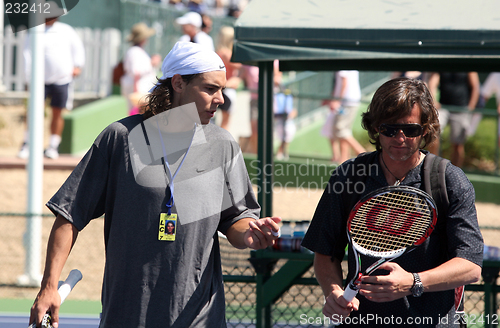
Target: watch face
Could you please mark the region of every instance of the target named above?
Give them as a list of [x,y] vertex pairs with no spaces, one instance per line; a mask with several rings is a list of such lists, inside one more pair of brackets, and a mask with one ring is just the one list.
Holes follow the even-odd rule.
[[420,282],[415,284],[412,290],[412,294],[414,297],[418,297],[422,295],[424,290],[423,284]]

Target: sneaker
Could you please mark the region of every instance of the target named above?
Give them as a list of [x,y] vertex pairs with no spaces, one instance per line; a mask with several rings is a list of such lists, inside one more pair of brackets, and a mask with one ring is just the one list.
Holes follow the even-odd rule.
[[46,149],[44,153],[45,157],[52,159],[57,159],[59,156],[58,150],[54,148],[50,147]]
[[27,143],[23,143],[23,144],[20,150],[17,155],[18,158],[23,159],[27,159],[29,156],[29,147]]

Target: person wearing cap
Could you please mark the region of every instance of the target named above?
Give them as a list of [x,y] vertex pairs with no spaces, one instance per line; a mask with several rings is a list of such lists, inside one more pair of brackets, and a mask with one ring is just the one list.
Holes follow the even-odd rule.
[[203,20],[201,15],[199,13],[191,11],[180,17],[174,21],[181,26],[183,31],[184,35],[180,37],[179,42],[190,42],[197,43],[208,48],[208,49],[213,51],[215,49],[213,40],[211,36],[201,30]]
[[132,27],[127,39],[132,45],[127,51],[123,60],[124,74],[120,79],[121,94],[127,99],[129,113],[133,110],[134,106],[132,95],[139,94],[145,96],[149,90],[156,81],[156,67],[158,67],[161,61],[161,57],[157,54],[150,57],[148,53],[144,49],[144,47],[150,37],[155,34],[155,30],[148,27],[145,23],[141,22],[136,24]]
[[231,62],[233,44],[234,40],[234,28],[231,26],[224,26],[220,28],[218,35],[218,40],[216,49],[216,53],[221,57],[226,67],[226,73],[227,85],[223,92],[226,99],[226,104],[221,108],[222,118],[220,125],[222,128],[229,129],[229,122],[231,113],[236,106],[237,96],[237,89],[242,81],[242,80],[239,76],[239,69],[241,68],[241,64]]
[[[143,115],[129,116],[108,126],[97,138],[91,148],[64,184],[46,205],[57,216],[49,240],[46,263],[42,285],[31,311],[31,320],[39,323],[45,311],[50,310],[54,319],[58,321],[59,302],[57,284],[66,259],[80,231],[93,219],[104,215],[106,258],[102,291],[102,311],[100,327],[226,327],[224,294],[218,233],[222,233],[234,247],[260,249],[271,246],[279,236],[279,218],[260,218],[260,207],[257,203],[239,146],[227,131],[209,122],[223,101],[222,92],[226,82],[225,66],[217,54],[197,44],[179,41],[164,59],[162,66],[163,75],[151,90],[146,111]],[[175,224],[175,233],[168,234],[168,222]]]
[[[85,63],[85,52],[83,44],[80,38],[76,32],[71,26],[64,23],[58,22],[58,18],[65,14],[64,10],[58,6],[56,2],[52,1],[47,1],[44,7],[48,9],[45,13],[45,23],[44,46],[45,73],[44,77],[45,89],[45,98],[51,98],[50,103],[52,111],[52,116],[50,126],[50,138],[48,147],[44,151],[45,157],[55,159],[59,157],[58,151],[64,126],[64,120],[61,115],[64,109],[72,110],[72,82],[74,78],[81,74],[81,70]],[[23,54],[26,80],[29,84],[31,76],[32,54],[29,37],[25,39]],[[26,131],[23,144],[17,156],[24,159],[29,158],[28,132]]]

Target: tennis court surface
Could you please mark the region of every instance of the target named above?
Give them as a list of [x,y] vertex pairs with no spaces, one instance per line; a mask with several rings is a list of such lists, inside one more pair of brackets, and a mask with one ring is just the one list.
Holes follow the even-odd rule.
[[[59,322],[61,328],[97,328],[99,325],[99,317],[79,316],[67,316],[61,315],[60,318],[60,324]],[[28,327],[29,316],[24,314],[0,314],[0,328],[24,328]]]

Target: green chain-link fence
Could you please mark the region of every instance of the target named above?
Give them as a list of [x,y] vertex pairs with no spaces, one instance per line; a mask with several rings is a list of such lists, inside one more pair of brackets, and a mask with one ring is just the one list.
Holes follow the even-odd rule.
[[[256,308],[258,292],[256,270],[249,261],[250,255],[248,250],[236,250],[225,240],[221,239],[221,247],[223,271],[225,278],[226,300],[226,313],[228,322],[234,327],[265,327],[265,325],[258,322],[257,312],[263,310]],[[295,283],[280,296],[276,300],[271,306],[270,321],[271,327],[301,327],[328,326],[328,319],[323,316],[322,311],[324,299],[321,289],[314,278],[314,271],[311,266],[300,278],[294,279]],[[485,261],[486,267],[483,272],[483,279],[479,283],[467,286],[465,294],[465,312],[469,323],[468,327],[485,327],[494,326],[498,321],[499,305],[500,297],[496,295],[499,266],[498,262]],[[290,254],[276,252],[271,257],[277,258],[284,257],[277,261],[270,274],[272,276],[278,272],[288,261]],[[273,285],[263,292],[272,292]],[[490,279],[490,284],[485,280]],[[484,308],[489,307],[489,312]]]
[[[254,267],[250,262],[251,252],[247,250],[238,250],[231,246],[225,238],[220,238],[220,246],[226,298],[226,315],[230,327],[265,327],[257,320],[260,309],[257,308],[257,295],[261,287],[257,286],[258,276]],[[308,268],[303,275],[293,279],[292,286],[276,299],[270,306],[270,324],[274,327],[321,326],[318,322],[322,320],[323,294],[316,282],[312,268]],[[65,275],[73,268],[81,268],[85,278],[79,283],[78,288],[70,297],[75,299],[99,301],[104,263],[103,227],[104,219],[96,219],[81,232],[61,275]],[[2,298],[34,298],[38,288],[17,287],[16,278],[24,272],[25,251],[23,244],[29,242],[24,237],[26,220],[24,216],[4,213],[0,218],[0,262],[2,266],[0,273],[0,294]],[[489,322],[498,318],[500,300],[496,294],[499,290],[496,286],[500,264],[497,262],[485,261],[483,272],[483,280],[476,284],[467,286],[465,297],[465,309],[471,320],[475,320],[476,324],[467,327],[479,327],[488,326],[478,321],[486,319],[486,315],[490,313]],[[292,254],[305,257],[312,255],[299,253],[276,253],[272,253],[276,262],[269,276],[275,276],[286,264],[288,269],[295,267],[289,263]],[[43,216],[42,243],[44,249],[53,221],[53,217]],[[272,293],[274,285],[263,291]],[[45,256],[45,248],[42,252],[42,260]],[[287,273],[283,277],[288,278]]]

